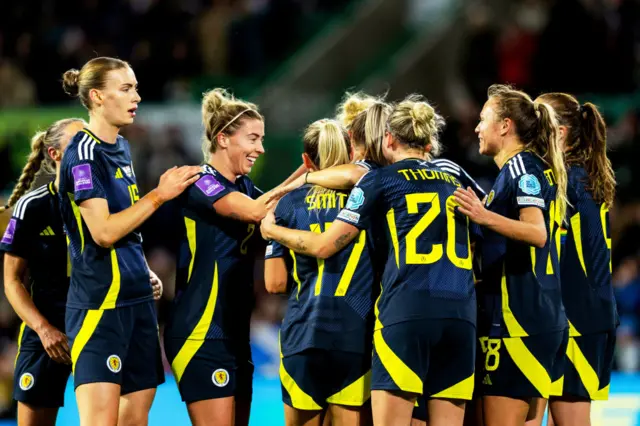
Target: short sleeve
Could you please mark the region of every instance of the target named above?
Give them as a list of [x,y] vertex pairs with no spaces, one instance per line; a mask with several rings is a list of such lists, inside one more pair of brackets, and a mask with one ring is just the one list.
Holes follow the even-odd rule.
[[105,189],[107,185],[109,177],[100,161],[100,152],[93,147],[87,146],[87,151],[84,150],[84,145],[79,144],[77,149],[69,149],[65,154],[63,161],[63,177],[65,181],[62,185],[66,190],[66,192],[73,192],[75,202],[79,203],[85,200],[95,198],[100,198],[107,199],[107,195]]
[[549,207],[546,203],[544,193],[547,185],[546,178],[540,173],[534,173],[521,174],[513,180],[515,196],[515,203],[517,208],[536,207],[546,211]]
[[372,170],[372,166],[365,160],[359,160],[354,163],[354,164],[365,169],[365,170],[370,171]]
[[371,226],[376,207],[377,206],[381,189],[378,180],[379,173],[376,169],[364,175],[352,190],[347,201],[345,208],[338,214],[337,219],[355,226],[362,230]]
[[201,211],[206,211],[215,212],[213,204],[220,199],[232,192],[212,174],[204,173],[198,180],[187,189],[187,202],[189,206]]
[[22,219],[15,214],[19,213],[16,211],[9,221],[2,237],[0,244],[0,250],[6,252],[16,255],[27,259],[30,247],[31,228],[26,220]]
[[[294,207],[287,201],[288,196],[287,196],[279,201],[274,212],[276,220],[276,225],[287,227],[291,227],[289,218]],[[265,259],[280,258],[285,257],[288,250],[286,247],[275,241],[270,241],[266,248]]]

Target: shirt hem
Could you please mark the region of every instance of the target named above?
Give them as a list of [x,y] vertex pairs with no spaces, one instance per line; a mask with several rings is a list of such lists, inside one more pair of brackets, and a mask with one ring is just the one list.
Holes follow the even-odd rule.
[[[117,303],[114,308],[103,308],[103,310],[107,310],[120,308],[148,302],[153,300],[153,295],[143,297],[121,301]],[[100,304],[96,304],[67,302],[66,307],[73,309],[77,309],[96,310],[101,309],[102,301]]]

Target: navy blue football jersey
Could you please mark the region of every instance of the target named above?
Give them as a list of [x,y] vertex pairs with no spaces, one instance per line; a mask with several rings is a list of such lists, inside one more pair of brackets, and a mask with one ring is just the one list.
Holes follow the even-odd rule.
[[615,328],[618,323],[617,309],[611,279],[611,240],[609,230],[609,212],[605,203],[596,203],[588,189],[589,180],[586,171],[581,166],[573,166],[568,169],[568,196],[570,204],[567,211],[567,235],[561,255],[561,270],[563,301],[570,324],[570,332],[572,336],[605,331]]
[[[66,240],[64,233],[55,183],[51,182],[24,195],[17,203],[0,244],[0,250],[13,254],[26,260],[29,272],[27,286],[36,307],[49,323],[60,330],[64,331],[65,306],[69,287],[69,268]],[[42,345],[37,334],[23,323],[20,330],[19,343],[21,349],[42,349]]]
[[[374,239],[370,230],[363,230],[353,242],[331,257],[324,260],[298,254],[273,241],[267,246],[266,258],[291,258],[290,267],[293,283],[289,297],[287,312],[281,328],[280,337],[282,355],[289,356],[310,348],[334,350],[364,354],[371,351],[373,327],[373,305],[379,289],[374,259]],[[305,185],[284,196],[279,202],[275,211],[276,223],[284,227],[321,233],[328,229],[346,204],[348,192],[325,190],[316,193],[312,191],[313,186]]]
[[476,194],[481,201],[487,194],[479,184],[460,166],[456,163],[450,160],[442,158],[435,158],[429,162],[444,171],[451,174],[457,178],[463,188],[467,188],[470,187]]
[[128,142],[118,135],[115,145],[102,141],[85,128],[76,134],[66,149],[62,162],[59,188],[63,223],[68,236],[72,268],[70,287],[67,302],[68,307],[80,309],[111,309],[152,300],[152,291],[149,280],[149,272],[143,252],[141,235],[137,232],[132,232],[108,248],[100,247],[93,239],[78,207],[85,200],[96,198],[106,199],[111,215],[120,212],[131,206],[139,199],[139,195]]
[[503,166],[486,201],[486,206],[489,210],[508,218],[518,221],[521,208],[534,207],[542,211],[547,229],[547,242],[543,248],[537,248],[522,242],[512,240],[487,228],[483,229],[482,258],[482,282],[479,286],[479,292],[485,300],[481,300],[481,311],[479,317],[480,332],[509,337],[520,337],[563,330],[567,327],[567,321],[562,303],[558,257],[560,244],[559,228],[562,221],[556,208],[556,196],[557,186],[552,170],[536,154],[526,151],[514,156]]
[[370,160],[365,159],[361,160],[358,160],[353,163],[369,171],[374,170],[380,167],[378,164]]
[[165,331],[165,337],[194,340],[223,339],[246,343],[249,339],[249,324],[253,303],[253,274],[255,258],[261,239],[257,226],[217,214],[213,206],[216,201],[233,192],[240,192],[254,199],[262,194],[247,176],[238,177],[235,182],[231,182],[209,165],[205,165],[198,181],[193,184],[178,198],[182,219],[181,241],[177,256],[176,293]]
[[406,159],[367,173],[351,192],[345,209],[340,212],[338,219],[362,229],[373,227],[373,232],[384,235],[386,263],[382,277],[382,292],[376,304],[376,329],[408,320],[439,318],[461,319],[476,324],[476,303],[472,269],[472,253],[470,248],[469,219],[458,211],[453,194],[461,184],[456,177],[421,159]]

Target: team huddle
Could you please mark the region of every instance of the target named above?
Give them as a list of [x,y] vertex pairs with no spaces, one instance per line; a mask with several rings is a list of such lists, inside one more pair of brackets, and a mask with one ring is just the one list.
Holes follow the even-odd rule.
[[[615,179],[606,152],[606,126],[596,107],[563,93],[547,93],[534,99],[508,86],[491,85],[477,128],[481,154],[492,157],[500,172],[488,195],[457,163],[438,157],[442,149],[438,136],[446,122],[423,97],[414,94],[396,103],[360,93],[346,95],[334,118],[315,121],[303,132],[303,165],[279,186],[263,194],[247,176],[264,150],[265,123],[257,105],[237,99],[221,88],[204,93],[202,104],[204,165],[169,168],[152,191],[140,198],[128,143],[118,132],[134,120],[140,99],[134,72],[126,62],[102,56],[64,74],[63,88],[88,108],[89,123],[73,118],[56,122],[32,139],[32,152],[6,207],[14,210],[3,237],[5,293],[22,321],[14,377],[19,425],[54,425],[70,373],[73,378],[81,425],[146,425],[157,386],[164,382],[160,340],[154,300],[162,296],[162,283],[147,265],[138,228],[163,204],[171,201],[180,213],[175,296],[164,332],[164,349],[193,425],[249,425],[253,372],[249,338],[255,259],[264,254],[264,282],[269,293],[288,293],[288,305],[280,333],[280,374],[286,425],[463,426],[540,426],[548,400],[550,425],[590,425],[590,401],[607,399],[618,320],[612,285],[608,210],[614,199]],[[40,170],[56,175],[48,184],[28,192]]]

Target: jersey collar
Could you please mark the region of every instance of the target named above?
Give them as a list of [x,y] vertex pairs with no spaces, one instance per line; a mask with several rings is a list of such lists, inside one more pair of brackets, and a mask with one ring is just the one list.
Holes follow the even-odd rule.
[[87,128],[83,128],[82,131],[87,134],[94,140],[99,144],[102,142],[95,134],[88,129]]
[[57,191],[55,187],[54,181],[52,181],[47,185],[48,187],[48,191],[49,189],[50,194],[54,196],[57,195]]

